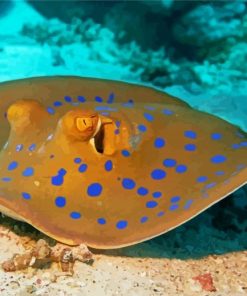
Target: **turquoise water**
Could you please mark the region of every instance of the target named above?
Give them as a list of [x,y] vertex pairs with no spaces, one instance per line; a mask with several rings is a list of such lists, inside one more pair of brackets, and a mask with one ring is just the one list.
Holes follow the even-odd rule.
[[[231,2],[179,2],[171,1],[131,1],[124,2],[98,1],[46,1],[10,1],[0,2],[0,81],[37,76],[58,75],[74,75],[122,80],[153,86],[176,96],[188,102],[194,107],[221,117],[238,125],[247,132],[247,80],[246,72],[247,50],[247,4],[241,1]],[[167,234],[150,242],[142,244],[138,252],[144,256],[155,256],[182,257],[199,256],[211,253],[222,253],[247,248],[247,240],[244,234],[247,224],[244,220],[240,223],[236,217],[247,217],[246,188],[238,191],[233,199],[227,199],[190,222]],[[129,247],[125,252],[131,255],[134,249]],[[197,242],[192,238],[197,235]]]

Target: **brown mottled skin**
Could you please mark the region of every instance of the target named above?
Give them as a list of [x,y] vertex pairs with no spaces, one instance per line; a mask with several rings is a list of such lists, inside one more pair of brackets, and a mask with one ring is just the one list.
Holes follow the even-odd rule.
[[[8,176],[12,178],[11,182],[0,181],[0,209],[11,216],[29,223],[38,229],[61,242],[71,245],[84,243],[92,247],[105,249],[131,245],[151,238],[166,232],[187,221],[247,182],[247,167],[236,170],[237,165],[247,165],[247,148],[232,149],[232,144],[247,140],[247,135],[243,131],[241,140],[236,134],[239,128],[211,115],[193,109],[183,102],[166,94],[147,87],[106,80],[71,77],[45,77],[20,80],[0,84],[0,109],[2,113],[0,120],[0,179]],[[182,174],[177,173],[174,168],[165,168],[162,163],[165,158],[175,158],[177,162],[188,166],[188,171]],[[87,193],[88,185],[95,182],[102,184],[103,189],[99,197],[90,197]],[[51,179],[62,168],[66,169],[67,173],[61,186],[52,186]],[[203,191],[204,184],[195,181],[200,175],[207,175],[208,183],[217,182],[215,187]],[[76,106],[63,102],[67,94],[76,102],[78,96],[85,96],[87,101]],[[154,169],[163,169],[167,174],[163,180],[153,180],[150,175]],[[126,189],[120,184],[124,178],[134,179],[137,186],[133,189]],[[227,156],[227,161],[219,164],[211,164],[210,157],[219,154]],[[88,167],[85,173],[78,172],[78,165],[72,161],[79,156]],[[179,208],[173,211],[168,210],[171,204],[170,199],[174,196],[180,196]],[[46,108],[53,105],[53,101],[60,101],[64,104],[56,109],[55,115],[48,114]],[[118,109],[105,115],[100,111],[95,111],[96,106],[107,106]],[[56,196],[66,196],[66,206],[60,208],[55,205]],[[158,137],[165,139],[165,146],[158,149],[154,148],[154,140]],[[194,130],[198,136],[195,140],[184,137],[184,130]],[[33,167],[35,171],[33,176],[23,177],[21,173],[26,167]],[[137,187],[146,186],[150,193],[143,196],[137,195]],[[194,142],[198,148],[194,152],[185,151],[184,145]],[[128,220],[128,227],[119,230],[115,224],[120,220]],[[6,171],[12,160],[19,162],[19,167],[11,172]],[[111,92],[117,97],[111,105],[104,102]],[[223,135],[222,139],[217,141],[211,140],[210,135],[215,132]],[[112,171],[106,171],[104,165],[107,160],[112,160],[113,167]],[[81,213],[80,219],[71,219],[70,214],[73,210]],[[151,200],[157,202],[158,206],[154,208],[146,208],[146,203]],[[32,196],[30,200],[22,199],[21,192],[29,192]],[[143,117],[144,112],[152,114],[155,120],[149,121]],[[131,98],[135,102],[131,108],[122,106]],[[175,113],[170,116],[163,115],[162,110],[167,108]],[[162,198],[151,197],[154,191],[162,191]],[[189,209],[182,208],[190,198],[194,200]],[[138,124],[145,124],[147,131],[142,133],[138,129]],[[32,153],[26,149],[33,143],[38,146]],[[106,224],[100,225],[96,220],[101,217],[106,218]],[[94,102],[95,95],[104,98],[103,103]],[[125,158],[122,154],[123,149],[129,150],[131,156]],[[215,177],[215,170],[223,170],[226,174]],[[119,134],[115,134],[117,120],[121,122]],[[25,146],[19,153],[14,148],[21,143]],[[139,223],[142,216],[148,216],[149,220],[144,223]],[[165,215],[161,217],[156,216],[159,211],[165,211]],[[146,106],[156,108],[150,112]],[[6,111],[7,119],[3,116]],[[206,191],[207,197],[203,197]]]

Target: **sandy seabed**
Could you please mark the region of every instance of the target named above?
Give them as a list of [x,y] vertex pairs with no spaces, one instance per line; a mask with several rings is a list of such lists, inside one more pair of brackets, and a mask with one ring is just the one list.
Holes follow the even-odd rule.
[[[157,258],[123,257],[120,250],[114,252],[104,251],[104,253],[94,255],[94,261],[92,265],[79,262],[75,263],[73,276],[64,275],[56,262],[46,269],[35,269],[30,267],[24,271],[10,272],[5,272],[0,268],[0,296],[14,295],[18,296],[35,295],[51,295],[61,296],[65,295],[82,296],[125,295],[132,296],[137,295],[146,296],[157,295],[168,296],[181,295],[220,296],[227,295],[232,296],[247,295],[247,251],[235,252],[223,255],[212,255],[199,259],[190,259],[186,260]],[[16,253],[23,253],[35,243],[35,237],[31,237],[25,234],[19,235],[7,227],[0,225],[0,261],[2,262],[11,257]]]

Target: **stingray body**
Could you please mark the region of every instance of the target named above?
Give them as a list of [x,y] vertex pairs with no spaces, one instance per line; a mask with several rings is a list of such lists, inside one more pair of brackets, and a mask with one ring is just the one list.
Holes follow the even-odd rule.
[[237,127],[211,115],[194,110],[182,101],[150,88],[113,81],[72,77],[43,77],[9,82],[0,84],[0,142],[1,146],[0,163],[0,208],[2,212],[17,219],[25,221],[57,240],[70,245],[85,243],[89,246],[103,249],[120,247],[134,244],[159,235],[182,224],[246,183],[247,179],[247,135]]

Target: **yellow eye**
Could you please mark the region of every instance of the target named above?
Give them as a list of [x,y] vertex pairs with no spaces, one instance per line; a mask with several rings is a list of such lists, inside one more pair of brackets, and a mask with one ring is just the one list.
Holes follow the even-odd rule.
[[93,119],[91,118],[77,118],[76,121],[76,126],[79,131],[86,131],[84,130],[89,129],[93,127]]

